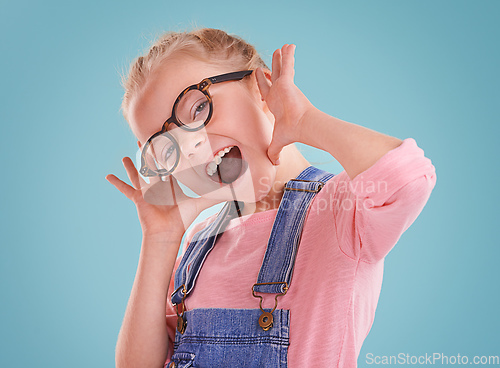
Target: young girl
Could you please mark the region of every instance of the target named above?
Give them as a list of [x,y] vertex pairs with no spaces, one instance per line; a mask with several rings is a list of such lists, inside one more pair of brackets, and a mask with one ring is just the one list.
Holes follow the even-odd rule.
[[[273,53],[271,72],[253,47],[240,38],[215,29],[202,29],[189,32],[164,34],[147,53],[134,61],[124,85],[123,113],[138,141],[141,159],[138,170],[127,156],[123,161],[132,187],[111,174],[105,177],[136,205],[143,233],[143,239],[136,276],[116,347],[116,367],[356,367],[361,346],[371,327],[381,287],[384,258],[423,209],[436,182],[435,168],[412,137],[402,140],[333,117],[315,108],[294,83],[294,45],[287,44]],[[333,175],[310,165],[295,147],[293,142],[300,142],[329,152],[345,168],[340,174]],[[220,212],[197,224],[186,235],[182,260],[176,258],[184,233],[201,211],[218,203],[226,203]],[[200,196],[192,199],[183,193],[178,180]]]

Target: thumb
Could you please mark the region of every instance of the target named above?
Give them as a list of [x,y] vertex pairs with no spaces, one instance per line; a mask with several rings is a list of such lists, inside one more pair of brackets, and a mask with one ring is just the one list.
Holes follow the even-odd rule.
[[274,134],[271,142],[268,148],[267,153],[268,157],[273,164],[275,165],[279,165],[280,163],[279,159],[283,146],[282,144],[278,143],[278,142],[275,135],[274,137]]

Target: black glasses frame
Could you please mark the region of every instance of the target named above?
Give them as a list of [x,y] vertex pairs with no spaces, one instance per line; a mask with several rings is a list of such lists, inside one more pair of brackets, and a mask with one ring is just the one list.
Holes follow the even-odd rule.
[[[251,74],[254,70],[246,70],[244,71],[233,72],[203,79],[200,83],[189,86],[181,92],[174,103],[171,116],[163,123],[162,129],[151,136],[146,142],[141,153],[141,165],[140,172],[144,177],[163,176],[169,175],[174,171],[178,164],[180,159],[180,148],[178,143],[171,134],[166,131],[169,124],[173,123],[183,130],[191,132],[197,131],[205,127],[209,122],[212,116],[213,110],[213,102],[208,90],[211,85],[228,81],[235,81],[243,79],[246,76]],[[201,91],[207,98],[209,105],[209,113],[207,118],[201,126],[194,128],[190,128],[178,120],[175,113],[177,105],[183,96],[190,91],[195,89]],[[178,153],[173,168],[169,170],[165,169],[154,169],[149,167],[146,158],[146,153],[154,138],[163,134],[167,134],[173,142]]]

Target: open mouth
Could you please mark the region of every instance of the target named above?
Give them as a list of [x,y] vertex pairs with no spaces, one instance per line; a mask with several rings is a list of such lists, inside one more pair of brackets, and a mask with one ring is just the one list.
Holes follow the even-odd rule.
[[217,183],[224,184],[230,184],[237,180],[245,172],[248,167],[248,164],[242,157],[241,151],[238,146],[231,146],[217,152],[214,158],[206,167],[206,172],[210,179]]

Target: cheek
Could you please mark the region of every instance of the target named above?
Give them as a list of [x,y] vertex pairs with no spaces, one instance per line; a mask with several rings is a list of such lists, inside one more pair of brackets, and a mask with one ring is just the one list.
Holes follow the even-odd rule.
[[214,107],[212,126],[212,133],[224,135],[240,141],[243,145],[254,148],[260,148],[267,147],[271,141],[273,130],[273,126],[264,111],[260,110],[258,106],[247,99],[226,99],[223,103],[219,103],[218,109]]
[[261,110],[253,110],[251,114],[249,114],[249,118],[251,121],[249,125],[250,131],[247,133],[253,138],[254,144],[262,150],[266,151],[271,141],[273,133],[273,126],[272,122],[268,119],[267,115]]

